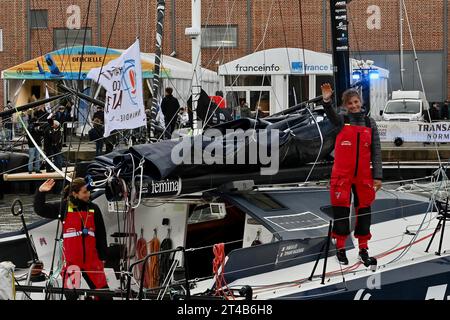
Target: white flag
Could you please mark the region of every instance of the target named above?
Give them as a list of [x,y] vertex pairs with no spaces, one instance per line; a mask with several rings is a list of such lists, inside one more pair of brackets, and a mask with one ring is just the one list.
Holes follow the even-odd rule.
[[[46,103],[44,109],[45,107],[46,112],[50,114],[51,112],[52,114],[51,105],[50,103]],[[45,99],[46,99],[50,98],[49,93],[47,86],[45,88]]]
[[103,67],[100,74],[100,68],[91,69],[86,77],[98,82],[105,88],[106,91],[105,110],[105,126],[104,137],[108,137],[113,130],[120,129],[131,129],[146,126],[146,117],[143,98],[142,67],[140,57],[140,49],[139,40],[135,40],[137,41],[118,58],[109,62],[106,66]]

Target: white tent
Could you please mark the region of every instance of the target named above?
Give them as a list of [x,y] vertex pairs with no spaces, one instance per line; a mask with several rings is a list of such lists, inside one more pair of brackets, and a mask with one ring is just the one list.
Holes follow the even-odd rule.
[[[293,87],[302,85],[303,94],[296,98],[303,101],[317,96],[318,88],[323,81],[330,81],[333,73],[332,55],[299,48],[275,48],[256,52],[220,66],[219,73],[222,88],[227,92],[237,92],[241,98],[252,104],[252,98],[265,96],[257,93],[263,91],[268,98],[269,112],[274,113],[286,109],[290,104],[290,99],[296,92]],[[379,79],[371,81],[371,101],[372,115],[375,117],[383,107],[388,98],[387,81],[390,71],[374,66],[379,72]],[[354,61],[352,58],[349,68],[352,74]],[[239,77],[244,79],[235,79]]]

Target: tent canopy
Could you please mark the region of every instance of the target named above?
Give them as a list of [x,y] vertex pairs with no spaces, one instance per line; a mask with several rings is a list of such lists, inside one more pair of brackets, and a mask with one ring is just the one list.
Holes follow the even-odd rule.
[[[85,79],[88,72],[93,68],[98,68],[119,57],[125,50],[93,46],[85,46],[83,54],[82,46],[74,46],[76,47],[64,48],[46,54],[5,70],[1,72],[2,79],[8,80],[12,79],[27,80],[72,80]],[[190,63],[168,56],[163,55],[162,59],[161,78],[183,79],[188,80],[192,79],[193,71]],[[153,78],[155,54],[149,53],[141,53],[141,59],[144,78]],[[206,69],[202,69],[203,82],[218,82],[218,77],[216,72]],[[80,63],[82,68],[80,73]]]
[[[311,75],[331,75],[333,71],[332,55],[299,48],[274,48],[256,52],[225,64],[219,67],[219,76],[230,75],[287,75],[296,74],[300,75],[304,74]],[[388,78],[390,74],[388,70],[374,66],[379,72],[381,77]],[[352,68],[352,62],[349,67]],[[351,62],[355,61],[353,58]]]

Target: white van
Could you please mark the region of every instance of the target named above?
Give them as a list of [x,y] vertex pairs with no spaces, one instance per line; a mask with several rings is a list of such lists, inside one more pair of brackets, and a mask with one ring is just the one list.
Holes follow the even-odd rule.
[[387,102],[383,111],[380,112],[384,121],[424,121],[425,111],[429,110],[429,106],[428,102],[425,97],[424,93],[420,91],[392,91],[392,99]]

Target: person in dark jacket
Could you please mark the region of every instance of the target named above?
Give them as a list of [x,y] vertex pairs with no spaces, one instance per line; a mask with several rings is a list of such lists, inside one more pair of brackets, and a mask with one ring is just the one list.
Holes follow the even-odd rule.
[[441,119],[444,120],[449,120],[449,102],[447,99],[441,106]]
[[93,120],[93,127],[90,132],[89,132],[93,141],[95,141],[96,145],[96,156],[99,156],[103,154],[103,149],[104,141],[103,137],[104,133],[104,126],[100,118],[96,117]]
[[[28,138],[29,155],[28,166],[28,171],[31,175],[34,167],[35,173],[41,173],[40,168],[41,164],[40,159],[40,154],[34,143]],[[28,130],[31,136],[36,143],[37,146],[40,147],[42,146],[42,133],[37,122],[37,118],[31,118],[29,123]]]
[[97,110],[94,114],[92,119],[94,120],[95,119],[99,119],[101,123],[104,123],[104,108],[100,106],[99,107],[98,105]]
[[351,200],[351,193],[354,193],[354,205],[357,216],[357,221],[354,233],[359,242],[359,259],[369,265],[371,260],[368,253],[368,242],[371,238],[370,228],[371,222],[371,205],[375,199],[375,193],[382,187],[382,172],[381,145],[376,123],[372,118],[368,117],[362,109],[362,100],[357,90],[349,89],[343,93],[342,105],[346,112],[338,114],[332,104],[332,96],[333,92],[330,85],[327,83],[321,86],[324,106],[327,117],[340,130],[336,138],[335,149],[335,158],[331,176],[330,191],[330,197],[334,215],[333,232],[332,236],[336,241],[337,255],[338,261],[342,264],[348,264],[345,250],[346,240],[350,233],[350,225],[349,220]]
[[[63,143],[62,142],[62,134],[59,122],[51,119],[48,124],[47,123],[43,130],[44,142],[44,151],[49,159],[53,161],[57,168],[61,169],[63,164],[63,160],[61,152]],[[50,172],[54,171],[52,167],[47,162],[46,167],[47,172]]]
[[62,105],[60,105],[58,110],[55,115],[55,120],[56,120],[61,124],[62,124],[66,121],[65,116],[65,107]]
[[[11,142],[13,138],[13,124],[12,117],[10,116],[6,116],[8,117],[2,118],[2,120],[6,133],[6,140],[7,142]],[[6,107],[5,105],[5,110],[9,110],[13,109],[12,101],[8,100],[7,103]]]
[[168,86],[165,90],[166,94],[162,101],[161,106],[162,111],[164,115],[166,130],[171,134],[176,128],[178,116],[177,117],[180,107],[180,105],[177,99],[172,95],[173,89]]
[[433,103],[432,106],[429,111],[429,117],[428,117],[427,113],[425,118],[428,118],[430,122],[435,121],[439,121],[441,118],[441,114],[439,106],[437,103]]
[[[64,264],[61,274],[63,281],[64,288],[72,288],[73,284],[71,283],[76,276],[75,272],[82,272],[83,277],[91,289],[109,288],[104,271],[104,265],[108,251],[106,230],[101,210],[97,205],[90,201],[90,192],[84,178],[75,178],[64,190],[64,200],[60,203],[46,203],[46,193],[50,192],[55,184],[54,180],[50,179],[43,183],[36,192],[34,199],[34,210],[39,216],[50,219],[60,219],[63,223],[63,236]],[[79,298],[71,291],[67,290],[66,298],[71,300]]]

